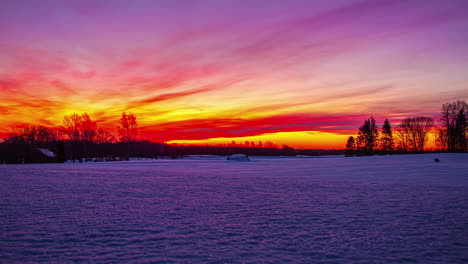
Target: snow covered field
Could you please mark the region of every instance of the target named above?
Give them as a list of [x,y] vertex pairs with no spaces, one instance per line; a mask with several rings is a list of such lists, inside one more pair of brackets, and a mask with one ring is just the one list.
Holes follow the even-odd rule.
[[[0,262],[65,262],[140,263],[144,262],[179,263],[400,263],[468,263],[468,154],[424,154],[351,158],[335,157],[297,158],[268,158],[252,157],[248,162],[228,161],[223,157],[192,157],[181,160],[146,160],[125,162],[69,164],[0,165]],[[436,157],[440,159],[440,163],[433,162]]]

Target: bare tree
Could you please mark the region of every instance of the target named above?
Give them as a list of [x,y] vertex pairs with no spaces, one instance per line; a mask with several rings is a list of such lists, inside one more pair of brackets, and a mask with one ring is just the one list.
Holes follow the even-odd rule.
[[118,128],[119,133],[121,142],[132,142],[136,140],[136,137],[138,133],[138,126],[137,122],[136,117],[133,113],[128,113],[123,112],[122,115],[121,119],[119,121],[120,125]]
[[42,126],[38,126],[37,129],[37,141],[41,142],[41,144],[48,145],[59,140],[59,137],[57,132],[55,128],[46,127]]
[[54,128],[51,128],[43,126],[28,126],[20,129],[18,134],[22,141],[34,146],[41,146],[43,147],[48,146],[52,143],[58,141],[58,137],[56,132],[55,132]]
[[408,127],[402,126],[400,123],[400,126],[396,128],[395,133],[396,131],[396,137],[397,149],[401,151],[406,152],[410,150],[410,144],[409,139],[410,131],[406,128]]
[[440,126],[438,133],[438,144],[443,150],[454,151],[465,151],[467,147],[466,138],[467,135],[466,132],[467,129],[466,124],[468,108],[468,104],[464,101],[456,101],[443,104],[441,110],[441,115]]
[[81,141],[88,142],[92,142],[94,139],[97,132],[97,123],[94,121],[92,121],[87,113],[85,113],[81,115],[81,125],[80,127]]
[[400,125],[397,133],[398,137],[403,145],[404,145],[404,149],[413,151],[420,152],[424,151],[424,146],[427,139],[427,135],[434,126],[434,120],[430,117],[423,117],[412,117],[404,119]]
[[119,120],[120,126],[119,125],[118,130],[120,137],[120,141],[126,143],[127,147],[126,159],[128,160],[130,156],[130,144],[135,141],[136,141],[136,137],[138,132],[138,127],[136,119],[136,116],[132,113],[128,113],[123,112],[122,115],[121,119]]
[[71,141],[79,141],[92,142],[96,134],[97,128],[97,123],[91,119],[87,113],[80,114],[72,113],[74,114],[64,116],[63,124],[65,133]]
[[68,136],[69,140],[74,141],[78,141],[81,139],[81,135],[80,131],[81,127],[81,117],[79,114],[73,113],[74,114],[64,116],[63,125],[65,134]]
[[91,158],[88,150],[90,144],[94,141],[97,131],[97,123],[91,119],[87,113],[79,115],[80,114],[73,113],[73,114],[64,116],[63,125],[63,130],[68,137],[69,140],[72,141],[71,150],[72,148],[72,159],[74,161],[76,157],[81,163],[83,157],[87,158]]
[[115,138],[113,134],[107,131],[102,129],[98,129],[96,133],[95,142],[98,143],[111,143],[115,142]]

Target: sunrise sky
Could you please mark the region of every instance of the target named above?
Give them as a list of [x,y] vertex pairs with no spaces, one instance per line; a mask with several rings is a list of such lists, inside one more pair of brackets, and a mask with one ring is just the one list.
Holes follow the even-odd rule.
[[403,118],[414,115],[425,115],[437,118],[441,104],[451,100],[468,100],[468,1],[411,0],[371,1],[215,0],[147,0],[70,1],[2,0],[0,6],[0,138],[16,128],[30,124],[53,126],[60,125],[65,114],[86,112],[102,127],[114,131],[122,111],[132,112],[137,115],[141,138],[180,143],[218,143],[249,140],[267,140],[300,148],[343,148],[348,135],[354,134],[363,120],[373,114],[380,125],[387,116],[394,126]]

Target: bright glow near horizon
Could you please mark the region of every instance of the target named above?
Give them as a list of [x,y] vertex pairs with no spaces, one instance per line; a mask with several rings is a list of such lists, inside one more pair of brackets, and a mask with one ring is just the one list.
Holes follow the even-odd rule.
[[437,119],[441,104],[451,100],[468,100],[468,33],[468,3],[462,0],[444,1],[285,1],[95,1],[82,0],[61,1],[6,0],[0,3],[0,121],[0,136],[26,124],[60,125],[65,114],[87,112],[103,128],[114,130],[122,110],[137,114],[142,138],[180,143],[219,143],[267,140],[300,148],[342,148],[348,135],[353,134],[365,118],[373,114],[380,124],[387,117],[395,126],[404,116],[427,115]]

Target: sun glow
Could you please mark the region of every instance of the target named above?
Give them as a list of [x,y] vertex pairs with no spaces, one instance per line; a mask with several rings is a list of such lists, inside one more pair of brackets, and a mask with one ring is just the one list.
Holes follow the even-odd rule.
[[246,140],[252,146],[251,142],[258,146],[260,141],[264,144],[267,142],[272,142],[275,147],[282,147],[282,145],[288,145],[288,146],[300,149],[343,149],[347,139],[351,135],[342,135],[331,133],[325,133],[317,131],[299,131],[295,132],[285,132],[271,133],[260,135],[244,137],[227,138],[223,137],[219,138],[213,138],[202,140],[173,140],[166,142],[170,144],[193,145],[218,145],[231,144],[233,140],[237,145],[245,145]]

